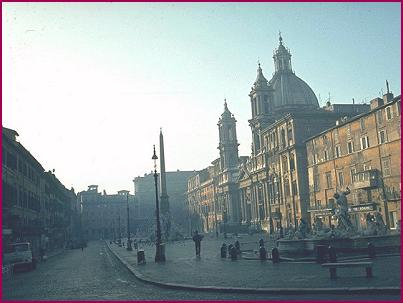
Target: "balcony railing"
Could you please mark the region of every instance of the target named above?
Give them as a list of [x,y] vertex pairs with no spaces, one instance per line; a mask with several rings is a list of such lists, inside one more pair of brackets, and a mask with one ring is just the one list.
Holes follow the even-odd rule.
[[376,169],[370,169],[372,170],[368,170],[360,172],[359,172],[353,175],[354,184],[354,188],[357,189],[365,189],[376,188],[380,186],[379,177],[379,171]]

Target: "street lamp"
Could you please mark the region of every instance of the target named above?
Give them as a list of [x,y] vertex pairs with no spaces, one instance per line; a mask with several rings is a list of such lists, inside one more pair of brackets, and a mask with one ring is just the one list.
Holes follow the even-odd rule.
[[129,208],[129,192],[127,192],[127,224],[127,249],[128,251],[132,251],[131,241],[130,236],[130,225]]
[[[273,180],[272,175],[269,178],[266,169],[266,194],[265,196],[267,197],[269,217],[269,234],[272,235],[274,230],[272,215],[271,206],[271,201],[273,192],[272,187]],[[270,183],[269,181],[270,178]],[[269,187],[270,185],[270,189]]]
[[119,206],[118,221],[118,243],[120,247],[121,245],[121,234],[120,219],[120,208]]
[[226,229],[227,216],[227,212],[226,208],[224,208],[223,213],[223,229],[224,237],[226,240],[227,236]]
[[161,241],[161,234],[160,217],[159,208],[158,191],[157,180],[158,176],[157,171],[157,166],[156,161],[158,158],[156,154],[155,148],[155,144],[153,147],[153,153],[152,160],[154,160],[154,181],[155,185],[156,203],[156,219],[157,223],[156,238],[156,249],[155,262],[164,262],[165,260],[165,253],[162,248]]

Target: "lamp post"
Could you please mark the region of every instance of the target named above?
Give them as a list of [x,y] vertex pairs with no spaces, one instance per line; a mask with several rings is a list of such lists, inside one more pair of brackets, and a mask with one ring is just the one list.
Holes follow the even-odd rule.
[[227,216],[227,212],[226,207],[223,212],[223,227],[224,237],[226,240],[227,236],[226,229]]
[[130,225],[129,208],[129,192],[127,192],[127,224],[127,249],[128,251],[132,251],[131,241],[130,236]]
[[82,219],[83,207],[82,195],[80,195],[80,209],[79,226],[80,234],[79,241],[80,241],[79,245],[82,245],[83,239],[82,223]]
[[120,209],[119,207],[118,220],[118,243],[120,247],[121,245],[121,234],[120,219]]
[[294,231],[296,231],[298,226],[298,223],[296,215],[296,210],[295,193],[294,184],[295,183],[291,182],[291,189],[292,199],[293,213],[294,227]]
[[[273,180],[272,176],[268,177],[267,173],[267,169],[266,172],[266,195],[268,202],[269,221],[269,234],[272,235],[274,230],[272,215],[271,206],[272,192],[273,194],[272,187]],[[270,178],[270,183],[269,181]],[[269,187],[270,185],[270,189]]]
[[157,167],[156,161],[158,158],[155,149],[155,144],[153,147],[153,153],[152,160],[154,160],[154,181],[155,185],[156,203],[156,218],[157,224],[156,229],[157,227],[156,234],[156,249],[155,262],[164,262],[165,260],[165,253],[162,249],[161,242],[161,232],[160,219],[159,206],[158,193],[157,178],[158,180]]

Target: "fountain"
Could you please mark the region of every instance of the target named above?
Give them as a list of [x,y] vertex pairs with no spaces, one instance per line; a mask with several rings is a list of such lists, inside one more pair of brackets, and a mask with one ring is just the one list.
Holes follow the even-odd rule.
[[278,249],[283,253],[298,254],[308,255],[314,252],[317,245],[322,245],[331,246],[342,252],[359,252],[367,249],[368,243],[372,243],[376,248],[381,249],[400,248],[400,234],[388,234],[387,227],[384,222],[381,214],[377,211],[374,215],[368,214],[366,219],[367,223],[367,228],[363,233],[358,233],[351,222],[348,212],[348,208],[347,195],[350,194],[350,190],[347,186],[346,191],[337,192],[333,195],[336,200],[337,208],[333,209],[333,214],[337,219],[337,226],[331,225],[330,228],[325,228],[320,218],[316,218],[312,226],[312,231],[308,233],[308,224],[302,218],[297,231],[288,233],[284,239],[277,240]]

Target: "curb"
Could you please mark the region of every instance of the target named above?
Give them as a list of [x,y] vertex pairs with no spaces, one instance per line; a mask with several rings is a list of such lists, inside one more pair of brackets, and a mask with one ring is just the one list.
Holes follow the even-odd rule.
[[136,270],[133,266],[128,263],[110,248],[109,244],[106,241],[106,244],[111,253],[138,279],[143,282],[158,286],[164,288],[188,290],[219,292],[240,293],[254,293],[277,294],[347,294],[401,294],[401,287],[356,287],[334,288],[245,288],[227,287],[205,286],[198,286],[186,284],[179,284],[156,281],[146,277],[141,273]]

